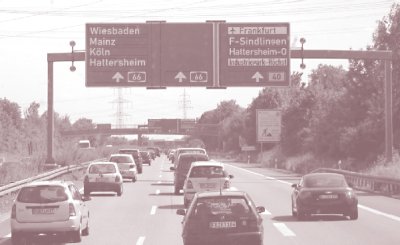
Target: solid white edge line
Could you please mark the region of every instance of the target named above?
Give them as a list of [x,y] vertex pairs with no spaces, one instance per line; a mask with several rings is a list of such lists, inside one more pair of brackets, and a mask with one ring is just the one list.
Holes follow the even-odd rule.
[[283,223],[273,223],[273,225],[274,225],[276,229],[277,228],[279,232],[283,234],[285,236],[296,236],[296,234],[291,230]]
[[10,238],[11,237],[11,233],[10,233],[5,236],[3,237],[7,238]]
[[151,210],[150,215],[155,215],[157,208],[157,206],[153,205],[155,206],[152,206]]
[[145,238],[146,237],[143,236],[139,237],[136,243],[136,245],[143,245],[145,240]]
[[358,207],[365,210],[375,214],[383,216],[389,218],[393,220],[398,221],[400,222],[400,217],[398,216],[393,215],[391,214],[385,213],[375,209],[359,204],[358,203]]

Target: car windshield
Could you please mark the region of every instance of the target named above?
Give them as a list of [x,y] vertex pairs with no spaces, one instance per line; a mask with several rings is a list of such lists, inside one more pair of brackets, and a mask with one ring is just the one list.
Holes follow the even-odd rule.
[[112,164],[95,164],[97,165],[92,165],[89,170],[89,173],[94,174],[99,174],[112,173],[116,173],[116,169],[114,165]]
[[222,167],[218,166],[197,166],[192,168],[189,176],[195,178],[217,178],[226,177],[226,175]]
[[321,188],[328,187],[332,188],[339,187],[347,187],[347,184],[343,176],[337,175],[339,176],[333,175],[316,175],[314,176],[306,176],[303,181],[303,186],[309,188]]
[[207,198],[202,198],[198,200],[191,214],[196,216],[211,215],[217,215],[219,214],[237,216],[235,217],[249,216],[253,215],[250,207],[248,203],[245,198],[241,197],[231,197],[221,196],[223,197]]
[[131,167],[132,163],[117,163],[118,166],[120,170],[126,170],[130,169],[130,165]]
[[125,156],[111,156],[109,161],[111,162],[120,163],[133,163],[133,159],[131,157]]
[[18,195],[17,199],[19,202],[28,203],[51,203],[64,201],[68,199],[68,197],[65,191],[65,188],[61,186],[37,186],[33,187],[25,187],[21,189]]

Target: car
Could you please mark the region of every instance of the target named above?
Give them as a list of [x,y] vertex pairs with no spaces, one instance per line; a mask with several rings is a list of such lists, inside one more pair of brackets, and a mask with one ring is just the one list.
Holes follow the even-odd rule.
[[224,164],[220,162],[214,161],[196,161],[198,162],[193,162],[188,172],[184,185],[183,189],[184,195],[184,204],[186,208],[190,204],[196,192],[212,191],[225,190],[229,190],[231,186],[231,181],[229,180],[233,178],[233,175],[229,175],[225,169]]
[[91,198],[82,196],[74,183],[66,181],[50,180],[52,181],[38,181],[29,183],[20,189],[16,197],[12,206],[10,223],[11,225],[11,240],[13,245],[23,244],[35,235],[53,235],[65,237],[74,242],[81,242],[81,235],[85,236],[89,234],[89,210],[85,202]]
[[118,196],[121,196],[123,192],[123,178],[121,174],[117,164],[114,162],[93,162],[89,164],[84,177],[84,195],[90,195],[91,192],[116,192]]
[[135,162],[131,154],[111,154],[111,155],[108,161],[117,163],[118,167],[123,178],[132,180],[132,182],[136,182],[137,180],[137,170]]
[[261,206],[256,207],[248,194],[242,191],[219,191],[215,192],[208,192],[196,193],[193,200],[188,209],[179,209],[176,211],[178,215],[184,215],[182,223],[182,237],[184,245],[238,244],[255,245],[262,245],[264,233],[263,220],[260,213],[265,212],[265,208]]
[[175,194],[179,194],[181,189],[182,189],[188,172],[190,168],[192,163],[198,161],[208,161],[209,159],[207,155],[200,153],[182,153],[176,162],[177,167],[170,167],[170,170],[174,171],[174,192]]
[[291,197],[292,203],[292,215],[296,217],[300,220],[304,220],[309,216],[313,214],[341,214],[345,216],[349,216],[352,220],[358,219],[358,199],[353,189],[348,184],[345,178],[342,174],[332,173],[311,173],[303,176],[298,184],[292,184],[293,190]]
[[150,167],[152,159],[151,158],[150,153],[147,151],[140,151],[140,154],[142,158],[144,164],[148,164]]
[[156,157],[160,157],[160,153],[161,151],[159,147],[149,147],[146,149],[154,151]]
[[119,149],[118,153],[123,154],[131,154],[134,160],[139,174],[141,174],[143,171],[142,163],[142,159],[141,157],[138,149],[131,149],[128,148],[124,149]]
[[199,153],[207,155],[207,153],[205,149],[201,148],[177,148],[174,153],[174,155],[172,159],[172,163],[173,163],[175,167],[177,167],[176,165],[180,154],[185,153]]

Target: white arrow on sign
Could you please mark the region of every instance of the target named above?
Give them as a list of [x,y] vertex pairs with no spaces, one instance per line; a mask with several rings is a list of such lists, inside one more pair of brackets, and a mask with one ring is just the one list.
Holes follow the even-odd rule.
[[175,77],[176,80],[177,78],[180,84],[184,78],[185,80],[186,78],[186,76],[181,72],[179,72]]
[[252,79],[256,79],[257,84],[261,78],[262,79],[265,77],[261,76],[263,75],[258,72],[256,72],[252,77]]
[[124,78],[124,77],[118,72],[116,73],[115,74],[112,78],[114,81],[115,79],[118,84],[122,78],[123,80]]

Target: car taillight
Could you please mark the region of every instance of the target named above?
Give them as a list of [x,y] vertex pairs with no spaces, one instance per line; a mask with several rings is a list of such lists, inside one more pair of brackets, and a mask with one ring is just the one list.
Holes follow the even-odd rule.
[[11,214],[11,219],[16,219],[16,204],[13,204]]
[[75,216],[76,216],[76,213],[74,205],[71,203],[69,203],[69,215],[70,217]]
[[189,189],[193,189],[193,185],[191,181],[189,179],[186,184],[186,188]]
[[346,194],[346,198],[350,199],[354,198],[354,194],[353,191],[347,191]]
[[225,189],[229,189],[230,187],[230,182],[229,181],[225,181],[223,187]]
[[115,179],[115,182],[120,182],[121,180],[119,175],[117,175]]

